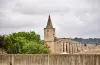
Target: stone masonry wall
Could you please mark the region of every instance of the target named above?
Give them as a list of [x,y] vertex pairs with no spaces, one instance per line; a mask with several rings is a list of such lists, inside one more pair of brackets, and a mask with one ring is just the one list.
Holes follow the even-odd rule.
[[39,54],[41,55],[35,54],[14,54],[10,55],[12,54],[8,55],[9,54],[5,55],[0,55],[0,65],[100,65],[100,54],[70,54],[72,55],[66,54],[57,54],[53,55],[55,54],[51,55],[43,55]]

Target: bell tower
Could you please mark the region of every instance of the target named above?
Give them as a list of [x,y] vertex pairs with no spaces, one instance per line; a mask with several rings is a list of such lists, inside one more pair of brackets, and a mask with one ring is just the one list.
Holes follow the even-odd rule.
[[44,39],[45,45],[46,43],[49,48],[50,48],[52,54],[53,52],[54,54],[54,48],[55,36],[55,28],[53,28],[53,27],[50,15],[49,14],[47,25],[45,29],[44,27]]
[[50,15],[49,14],[47,25],[45,29],[44,27],[44,41],[53,42],[55,38],[55,28],[53,28],[53,27]]

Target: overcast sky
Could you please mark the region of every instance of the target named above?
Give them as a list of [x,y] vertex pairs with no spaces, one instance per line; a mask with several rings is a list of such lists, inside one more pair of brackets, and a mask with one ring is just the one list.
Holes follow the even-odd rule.
[[34,31],[42,36],[40,37],[43,38],[43,30],[45,26],[46,28],[47,20],[50,13],[53,25],[56,29],[56,37],[80,37],[85,38],[92,37],[96,37],[100,38],[100,0],[0,0],[0,34],[8,34],[13,32],[24,31]]

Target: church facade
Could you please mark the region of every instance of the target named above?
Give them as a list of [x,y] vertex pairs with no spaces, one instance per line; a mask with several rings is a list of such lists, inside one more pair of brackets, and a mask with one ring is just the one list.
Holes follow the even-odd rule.
[[45,44],[49,47],[52,54],[64,54],[62,53],[67,54],[71,54],[78,53],[82,51],[82,45],[78,42],[70,40],[72,39],[61,38],[57,38],[55,33],[56,31],[55,27],[54,29],[53,27],[50,15],[49,14],[48,21],[46,27],[45,29],[44,27],[44,40]]

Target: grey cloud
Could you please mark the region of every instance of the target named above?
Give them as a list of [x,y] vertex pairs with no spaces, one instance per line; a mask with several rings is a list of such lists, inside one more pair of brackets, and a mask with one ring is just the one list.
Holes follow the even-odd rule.
[[100,0],[84,0],[87,2],[93,4],[99,4],[100,2]]
[[[1,8],[2,11],[0,11],[0,29],[1,33],[0,34],[5,33],[12,31],[12,32],[25,30],[28,31],[33,30],[40,34],[43,38],[43,33],[40,32],[43,32],[43,29],[46,25],[47,20],[49,12],[51,15],[52,21],[54,26],[57,30],[57,37],[89,37],[100,37],[100,26],[99,28],[100,22],[100,3],[99,5],[100,1],[98,0],[86,0],[83,2],[84,1],[74,0],[45,0],[41,1],[37,0],[26,0],[26,2],[23,0],[13,0],[12,3],[7,0],[2,0],[1,4],[3,4],[3,6]],[[33,2],[28,2],[31,1]],[[39,29],[42,28],[41,30]],[[10,6],[7,6],[8,5]]]
[[82,33],[80,34],[84,37],[85,36],[98,37],[100,37],[99,32],[100,34],[100,7],[99,9],[100,5],[100,0],[86,0],[85,2],[89,4],[91,7],[86,9],[80,10],[76,12],[76,16],[79,18],[80,18],[81,21],[83,21],[85,25],[84,26],[81,31]]
[[5,17],[1,19],[0,20],[0,24],[1,22],[0,27],[1,28],[37,28],[42,26],[42,24],[41,26],[42,22],[37,22],[37,21],[33,19],[29,20],[25,19],[21,20],[22,19],[16,20],[11,20],[8,16],[7,18]]
[[66,12],[66,13],[70,11],[70,8],[66,6],[67,7],[60,6],[62,7],[58,7],[52,4],[48,5],[45,5],[45,6],[42,4],[39,5],[41,6],[35,5],[33,5],[29,6],[31,5],[19,4],[15,4],[15,7],[13,9],[14,11],[23,13],[24,14],[32,14],[30,15],[35,14],[46,14],[47,12],[47,14],[51,13],[55,13]]
[[5,8],[9,3],[13,1],[14,0],[0,0],[0,10]]
[[[43,26],[43,25],[41,25],[43,23],[38,21],[43,21],[43,19],[42,18],[44,17],[40,16],[41,17],[40,20],[37,21],[38,18],[37,16],[32,16],[32,17],[31,16],[25,16],[23,15],[23,16],[18,15],[14,13],[10,13],[10,16],[3,12],[0,12],[0,28],[36,28],[37,27],[37,28]],[[15,15],[12,15],[12,14],[15,14]],[[11,15],[12,15],[12,16]]]
[[0,0],[0,5],[4,5],[8,3],[8,1],[6,0]]

